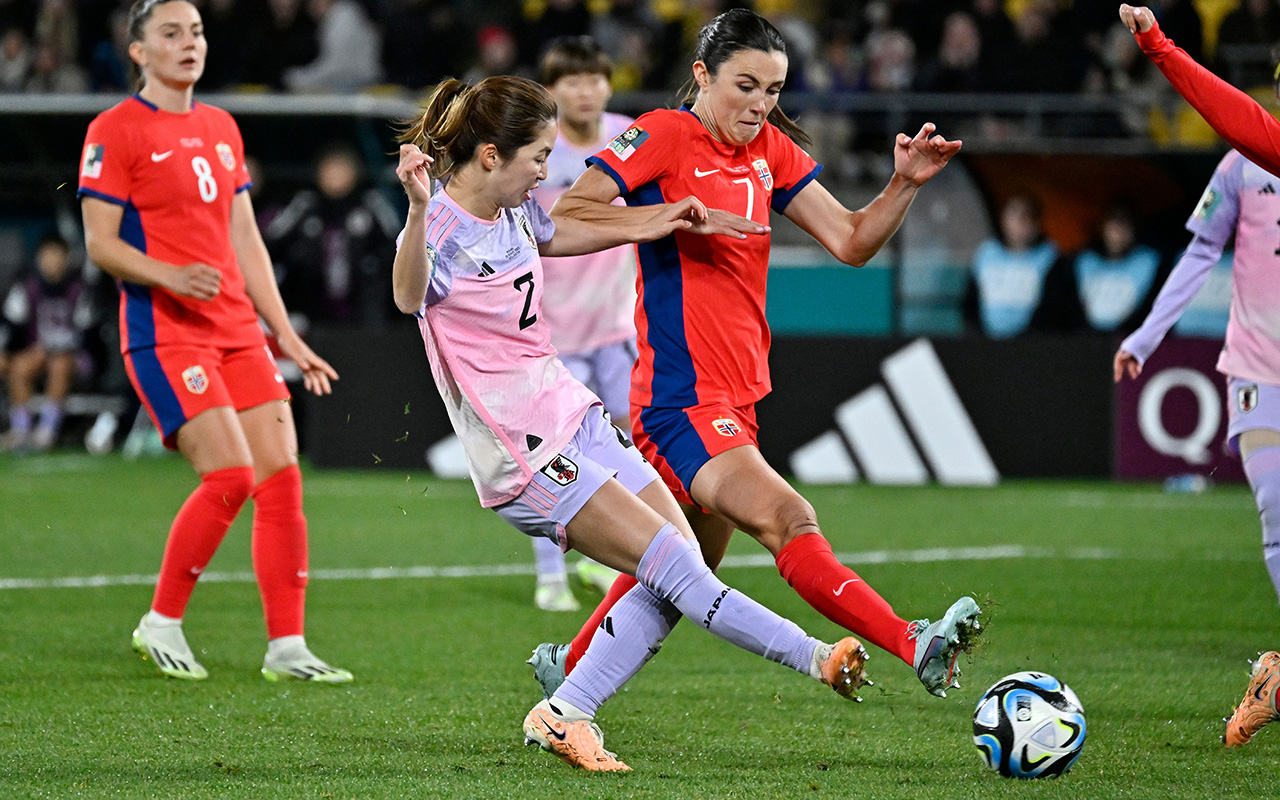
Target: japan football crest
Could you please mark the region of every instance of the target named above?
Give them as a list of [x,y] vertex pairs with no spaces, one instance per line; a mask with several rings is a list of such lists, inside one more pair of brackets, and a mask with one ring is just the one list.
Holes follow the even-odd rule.
[[714,428],[720,435],[728,437],[736,436],[740,432],[740,428],[734,420],[726,418],[713,420],[712,424]]
[[773,183],[772,176],[766,159],[761,158],[753,161],[752,166],[765,191],[771,191]]
[[102,169],[104,149],[103,145],[90,143],[86,145],[83,158],[82,169],[81,176],[92,179],[100,178]]
[[218,142],[214,148],[223,166],[229,171],[233,171],[236,167],[236,162],[234,154],[230,145],[224,142]]
[[1258,385],[1248,385],[1240,387],[1237,391],[1237,407],[1240,412],[1247,413],[1257,407],[1258,401]]
[[561,486],[566,486],[575,481],[578,475],[578,467],[576,463],[562,455],[558,454],[540,471]]
[[198,395],[204,393],[208,387],[208,380],[207,375],[201,366],[197,365],[188,368],[182,372],[182,377],[187,388],[191,392]]

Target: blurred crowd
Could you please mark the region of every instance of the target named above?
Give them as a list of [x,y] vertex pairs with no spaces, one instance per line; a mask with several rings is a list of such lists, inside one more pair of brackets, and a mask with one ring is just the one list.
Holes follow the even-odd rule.
[[[729,6],[746,4],[769,18],[788,38],[792,66],[788,91],[1097,92],[1128,90],[1147,79],[1149,70],[1117,20],[1116,3],[1073,0],[527,0],[193,0],[202,13],[212,52],[201,87],[204,91],[240,88],[298,92],[419,91],[450,75],[476,79],[500,73],[532,74],[543,46],[557,35],[591,34],[615,60],[614,91],[670,89],[687,78],[687,58],[699,27]],[[0,0],[0,92],[122,92],[131,86],[125,23],[130,0]],[[1274,0],[1149,0],[1165,31],[1197,59],[1224,54],[1209,61],[1247,81],[1269,80],[1266,59],[1255,56],[1280,38],[1280,5]]]

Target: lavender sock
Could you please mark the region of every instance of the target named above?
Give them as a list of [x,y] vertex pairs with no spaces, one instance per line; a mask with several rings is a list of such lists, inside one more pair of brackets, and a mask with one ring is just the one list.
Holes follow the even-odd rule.
[[1280,447],[1264,447],[1251,453],[1244,463],[1245,472],[1255,497],[1261,520],[1264,558],[1271,580],[1280,601]]
[[567,580],[567,573],[564,556],[558,545],[549,539],[541,537],[533,537],[532,542],[535,559],[535,566],[537,575],[540,580],[560,578]]
[[642,585],[637,585],[625,594],[610,610],[594,634],[587,651],[555,694],[553,700],[565,700],[593,717],[600,706],[617,692],[661,647],[664,640],[680,617],[679,611],[669,603],[658,598]]

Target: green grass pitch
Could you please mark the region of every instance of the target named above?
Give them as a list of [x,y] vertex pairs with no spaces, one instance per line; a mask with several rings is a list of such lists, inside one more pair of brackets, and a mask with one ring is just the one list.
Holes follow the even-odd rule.
[[[960,593],[974,593],[990,610],[989,639],[946,700],[927,696],[908,667],[877,649],[869,665],[877,684],[857,706],[794,673],[736,650],[686,623],[677,627],[666,647],[598,716],[608,743],[635,771],[624,775],[583,775],[521,741],[520,721],[539,695],[524,660],[537,642],[570,638],[585,615],[540,613],[533,606],[528,541],[478,505],[470,485],[403,473],[305,472],[312,558],[307,637],[318,654],[358,676],[348,688],[267,683],[258,675],[265,638],[255,586],[236,576],[250,570],[247,513],[237,522],[206,574],[188,610],[186,632],[212,677],[197,685],[165,679],[129,650],[129,633],[147,606],[169,521],[196,481],[185,464],[175,458],[138,462],[62,455],[0,461],[0,798],[404,798],[409,797],[614,798],[1255,798],[1274,793],[1280,724],[1238,752],[1221,747],[1222,720],[1244,691],[1248,656],[1280,646],[1280,612],[1262,563],[1256,511],[1243,487],[1221,487],[1203,496],[1167,495],[1147,485],[1014,482],[995,489],[805,487],[833,546],[906,617],[937,615]],[[1019,783],[987,772],[971,740],[970,714],[981,691],[1004,674],[1025,669],[1048,670],[1077,690],[1090,727],[1084,753],[1068,777]],[[840,633],[788,589],[771,565],[740,565],[763,549],[739,535],[724,580],[830,641]],[[430,577],[389,577],[374,569],[468,567]],[[101,575],[108,586],[59,587],[59,579]]]

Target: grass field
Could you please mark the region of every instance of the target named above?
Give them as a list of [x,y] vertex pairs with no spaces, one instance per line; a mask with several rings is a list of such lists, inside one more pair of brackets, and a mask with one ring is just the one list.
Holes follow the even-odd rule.
[[[676,627],[665,648],[599,716],[609,746],[635,769],[631,774],[595,776],[574,772],[550,755],[521,745],[520,721],[539,695],[524,660],[537,642],[571,637],[583,615],[539,613],[533,606],[528,541],[479,507],[470,485],[399,473],[306,472],[312,549],[308,636],[319,655],[357,674],[349,687],[266,684],[258,674],[264,647],[260,607],[249,571],[247,515],[236,523],[187,612],[186,634],[212,676],[198,685],[165,679],[129,651],[129,633],[147,606],[168,522],[195,480],[179,459],[136,462],[62,455],[0,461],[0,798],[136,797],[141,798],[674,797],[811,798],[1254,798],[1274,793],[1280,725],[1239,752],[1222,749],[1221,722],[1244,690],[1248,656],[1280,645],[1280,614],[1262,563],[1256,512],[1244,488],[1221,488],[1202,496],[1165,495],[1155,487],[1086,483],[1010,483],[996,489],[806,488],[832,545],[906,617],[937,615],[961,592],[990,599],[989,643],[965,669],[964,687],[942,700],[925,694],[909,667],[876,650],[869,667],[877,683],[856,706],[811,681],[734,649],[687,624]],[[1004,674],[1024,669],[1048,670],[1075,688],[1089,717],[1088,745],[1072,773],[1056,781],[1020,783],[988,773],[971,741],[970,715],[981,690]],[[723,578],[828,640],[840,633],[788,589],[770,563],[751,565],[762,548],[740,536]],[[106,576],[98,586],[68,585],[88,576]]]

